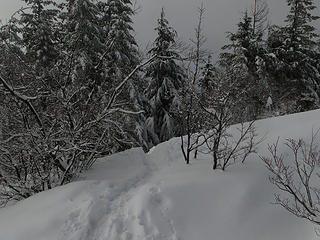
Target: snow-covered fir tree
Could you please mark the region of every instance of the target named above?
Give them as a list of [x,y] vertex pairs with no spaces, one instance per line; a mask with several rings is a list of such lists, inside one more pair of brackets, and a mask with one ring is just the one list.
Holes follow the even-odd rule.
[[317,35],[312,22],[320,18],[313,15],[313,11],[316,8],[312,0],[287,0],[290,11],[286,20],[286,26],[282,27],[273,27],[270,31],[268,39],[269,55],[274,62],[276,68],[270,69],[274,74],[274,79],[279,82],[274,84],[281,87],[282,93],[286,95],[284,99],[292,102],[293,107],[292,111],[297,111],[306,110],[318,106],[319,93],[317,87],[319,84],[319,72],[315,66],[317,65],[317,54],[316,45]]
[[58,10],[54,1],[48,0],[27,0],[27,6],[31,9],[26,11],[22,12],[21,17],[19,22],[21,25],[20,29],[22,37],[22,43],[26,48],[26,53],[27,57],[31,58],[30,61],[34,61],[38,64],[42,64],[42,66],[52,67],[52,63],[56,60],[57,55],[58,55],[56,46],[57,40],[55,25],[55,21],[58,14]]
[[211,104],[211,99],[208,98],[208,94],[209,96],[213,92],[216,87],[217,83],[216,74],[217,74],[217,70],[215,66],[213,64],[211,55],[209,55],[207,60],[205,64],[202,68],[202,72],[199,81],[200,94],[201,104],[202,104],[207,107]]
[[139,61],[138,57],[137,44],[133,36],[132,17],[134,13],[132,7],[131,0],[109,0],[105,3],[100,3],[102,12],[101,23],[103,25],[105,36],[104,43],[106,47],[105,62],[106,66],[105,66],[108,71],[107,75],[119,82],[125,76],[132,71]]
[[[251,50],[252,46],[253,38],[252,18],[248,14],[247,10],[243,16],[243,17],[236,27],[238,27],[236,33],[229,33],[228,39],[229,37],[230,44],[225,45],[222,49],[228,51],[221,54],[221,63],[228,65],[236,59],[237,62],[241,62],[247,66],[248,68],[254,68],[254,58],[253,53]],[[249,71],[254,71],[253,69],[251,70]]]
[[[57,19],[59,12],[58,6],[55,1],[47,0],[39,1],[41,0],[26,0],[27,7],[26,11],[22,11],[20,17],[16,21],[9,24],[12,34],[16,32],[15,44],[24,49],[22,58],[24,62],[24,64],[29,66],[33,73],[33,77],[36,76],[42,80],[40,85],[33,85],[34,88],[41,89],[41,91],[47,91],[51,88],[55,88],[55,76],[51,70],[59,58],[59,31],[57,23]],[[46,103],[43,98],[43,108]],[[34,80],[32,84],[35,84]]]
[[[140,60],[137,44],[134,37],[134,32],[132,19],[134,12],[131,0],[109,0],[105,2],[99,2],[99,6],[101,14],[100,23],[104,32],[104,38],[105,52],[103,55],[102,68],[105,79],[103,85],[103,89],[111,88],[115,88],[138,64]],[[122,93],[119,97],[122,103],[120,107],[127,110],[139,112],[139,111],[148,109],[147,102],[142,94],[146,84],[138,72],[131,77],[126,86],[122,89]],[[138,142],[143,145],[146,150],[152,147],[147,137],[146,118],[143,113],[141,113],[133,118],[129,118],[119,114],[118,118],[122,119],[123,126],[130,134],[129,138],[133,138]],[[131,142],[127,140],[122,142],[125,148],[127,144],[124,142]]]
[[313,15],[312,11],[316,9],[315,5],[313,0],[287,0],[288,6],[290,7],[290,11],[286,19],[287,25],[285,29],[287,36],[287,40],[286,44],[293,50],[304,48],[308,49],[313,48],[316,43],[316,37],[318,36],[315,32],[315,27],[311,25],[311,22],[320,18],[317,16]]
[[[81,171],[89,167],[97,157],[115,152],[136,145],[133,136],[131,115],[122,113],[123,100],[130,97],[121,98],[126,91],[128,97],[130,92],[126,90],[122,92],[123,87],[116,87],[122,79],[107,75],[104,70],[108,59],[104,54],[108,52],[106,46],[109,34],[102,26],[101,19],[103,15],[101,9],[95,0],[68,0],[61,6],[40,5],[45,1],[30,1],[31,11],[16,20],[1,28],[1,47],[2,53],[7,55],[0,58],[1,70],[0,77],[1,89],[0,87],[1,100],[6,103],[2,112],[10,112],[9,125],[7,124],[3,142],[1,142],[0,163],[8,167],[1,169],[1,181],[8,197],[16,199],[25,198],[35,193],[49,189],[68,182]],[[59,17],[41,17],[42,11],[51,13],[51,9]],[[46,58],[52,51],[47,51],[52,44],[58,57]],[[57,30],[57,38],[42,45],[41,41],[55,35]],[[123,77],[132,70],[135,61],[125,70],[123,65]],[[54,84],[47,84],[46,70],[50,73]],[[47,36],[45,32],[40,32],[41,26],[47,26],[50,31]],[[107,77],[114,78],[111,84]],[[37,33],[37,39],[30,33]],[[39,18],[39,27],[35,22]],[[20,31],[11,31],[16,28]]]
[[243,73],[247,73],[245,78],[240,77],[235,81],[238,81],[238,85],[241,89],[241,91],[246,91],[244,102],[245,100],[247,106],[248,118],[250,119],[258,117],[261,110],[264,105],[264,101],[267,99],[266,94],[267,94],[264,80],[259,73],[260,67],[257,60],[262,59],[260,56],[262,56],[264,52],[261,35],[258,36],[253,32],[252,19],[246,11],[238,25],[237,33],[230,33],[229,38],[230,44],[225,45],[222,49],[225,51],[220,56],[220,66],[227,69],[231,66],[239,70],[241,68]]
[[178,93],[184,82],[184,74],[183,69],[176,63],[176,59],[180,57],[177,52],[172,47],[175,43],[176,33],[174,29],[169,26],[169,22],[165,17],[165,13],[162,8],[161,16],[158,20],[158,25],[155,30],[157,31],[157,37],[155,40],[153,47],[149,52],[150,54],[159,56],[155,60],[154,59],[146,70],[146,76],[149,80],[149,85],[146,91],[146,95],[151,105],[151,112],[148,118],[148,130],[152,135],[154,145],[169,139],[175,135],[177,130],[171,112],[174,107],[178,104]]
[[103,34],[99,25],[99,10],[96,3],[91,0],[68,0],[68,15],[66,23],[66,31],[65,44],[70,57],[70,61],[74,62],[72,74],[73,81],[77,83],[87,84],[99,80],[95,67],[98,63],[104,49],[104,45],[102,39]]
[[214,85],[215,70],[216,70],[212,62],[212,57],[213,56],[209,55],[207,61],[203,67],[202,70],[202,75],[199,81],[199,85],[202,91],[209,91]]

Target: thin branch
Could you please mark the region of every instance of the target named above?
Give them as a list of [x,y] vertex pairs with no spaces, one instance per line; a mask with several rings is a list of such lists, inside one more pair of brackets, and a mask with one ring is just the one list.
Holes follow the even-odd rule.
[[15,91],[13,87],[9,85],[9,84],[0,74],[0,80],[3,85],[12,95],[16,97],[20,100],[25,103],[34,115],[36,118],[38,124],[41,128],[43,131],[43,124],[38,113],[34,107],[31,102],[31,100],[35,100],[37,98],[33,97],[30,97],[20,94],[19,93]]

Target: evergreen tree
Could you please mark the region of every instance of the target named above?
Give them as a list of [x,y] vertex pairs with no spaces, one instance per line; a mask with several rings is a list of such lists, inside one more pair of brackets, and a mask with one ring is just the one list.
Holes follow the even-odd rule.
[[[246,102],[249,119],[256,118],[264,105],[264,100],[266,99],[265,84],[264,80],[259,73],[261,69],[259,60],[261,59],[264,52],[261,36],[257,36],[254,33],[252,23],[252,19],[246,11],[241,21],[239,22],[237,32],[229,34],[229,41],[232,42],[221,49],[227,50],[220,55],[220,66],[227,69],[232,66],[243,73],[246,73],[246,77],[236,79],[238,86],[246,93],[244,101]],[[243,77],[243,74],[239,75]]]
[[49,68],[53,65],[56,60],[58,54],[56,46],[57,40],[57,30],[55,24],[58,13],[59,12],[56,5],[54,1],[48,0],[25,0],[29,8],[30,6],[30,11],[22,12],[21,17],[19,23],[21,26],[20,31],[22,36],[21,43],[26,49],[26,54],[30,61],[34,61],[38,65],[45,66]]
[[102,14],[101,23],[103,25],[105,37],[104,42],[106,49],[105,61],[106,65],[105,66],[108,71],[107,75],[111,78],[117,79],[118,82],[122,80],[126,75],[130,73],[139,61],[138,56],[137,45],[133,35],[132,18],[134,13],[131,4],[131,0],[109,0],[105,3],[99,3],[102,10]]
[[293,111],[307,110],[316,106],[319,93],[316,87],[319,83],[319,72],[316,67],[317,63],[316,42],[317,35],[314,27],[311,23],[319,18],[311,13],[315,8],[312,0],[288,0],[288,6],[291,8],[286,20],[287,25],[284,27],[273,27],[269,35],[268,42],[268,51],[272,56],[274,63],[278,66],[274,72],[274,79],[282,83],[275,84],[282,86],[282,92],[286,94],[286,101],[293,101],[295,104]]
[[99,26],[99,18],[98,20],[99,11],[97,5],[91,0],[69,0],[68,11],[68,16],[66,25],[67,31],[66,29],[65,45],[67,45],[67,51],[71,57],[69,60],[75,62],[72,74],[73,81],[81,85],[100,80],[95,69],[95,67],[98,63],[104,49],[104,45],[102,39],[102,32]]
[[[94,0],[69,0],[59,6],[48,0],[28,1],[31,7],[19,18],[2,27],[0,37],[0,47],[2,55],[0,57],[0,90],[1,112],[8,113],[8,118],[0,118],[0,123],[5,123],[5,128],[1,126],[0,163],[2,167],[0,175],[1,180],[0,205],[3,197],[9,200],[25,198],[31,195],[68,182],[75,176],[92,165],[97,157],[112,153],[136,145],[136,140],[133,135],[132,111],[123,107],[132,92],[125,88],[126,84],[119,86],[122,77],[127,77],[127,73],[131,72],[135,63],[125,65],[108,75],[108,65],[117,59],[109,59],[107,55],[109,52],[106,46],[112,34],[102,23],[103,13],[100,5]],[[120,37],[113,40],[117,43],[125,40]],[[120,45],[113,49],[116,57]],[[123,53],[131,54],[129,48]],[[123,57],[117,60],[120,66]],[[130,102],[138,105],[142,102]],[[121,76],[117,71],[122,71]]]
[[[102,69],[96,67],[99,63],[104,50],[103,37],[103,32],[99,24],[99,9],[97,3],[91,0],[69,0],[65,6],[67,11],[64,17],[62,48],[61,62],[58,63],[58,68],[62,70],[60,75],[59,84],[62,90],[62,97],[61,101],[66,102],[64,111],[71,116],[73,116],[73,121],[69,122],[70,132],[74,131],[75,125],[81,125],[85,122],[95,118],[96,116],[103,108],[101,97],[101,86],[104,79],[102,75]],[[101,132],[101,129],[97,129],[96,132]]]
[[[231,43],[226,45],[221,49],[229,51],[222,53],[220,63],[228,65],[232,62],[236,61],[244,64],[248,67],[254,68],[254,62],[255,62],[254,58],[253,45],[253,41],[254,37],[252,25],[252,20],[246,11],[242,19],[238,24],[237,33],[229,33],[229,40]],[[254,71],[253,69],[250,71]]]
[[312,11],[316,9],[315,4],[314,6],[313,0],[287,0],[290,11],[286,19],[287,25],[285,28],[285,32],[287,37],[286,42],[287,47],[292,49],[294,51],[301,49],[305,49],[307,50],[312,49],[316,43],[316,39],[317,35],[315,32],[315,27],[310,24],[313,21],[319,19],[319,17],[312,15]]
[[213,64],[212,63],[212,59],[211,54],[208,58],[208,59],[202,70],[202,76],[200,79],[199,85],[202,91],[209,91],[213,88],[215,84],[214,82],[215,72],[215,68]]
[[[58,6],[54,1],[48,0],[25,0],[27,7],[26,11],[22,11],[18,18],[13,18],[7,26],[10,33],[6,42],[15,46],[15,49],[23,49],[23,51],[16,54],[20,57],[20,63],[29,68],[29,77],[41,79],[36,85],[34,80],[32,83],[34,88],[44,92],[55,86],[55,76],[53,76],[52,69],[58,60],[59,56],[59,50],[58,46],[59,36],[59,30],[57,24],[57,19],[59,12]],[[43,105],[45,105],[45,98],[44,100]]]
[[177,64],[175,59],[180,57],[171,47],[175,42],[176,33],[174,29],[170,27],[168,21],[165,17],[164,11],[162,8],[161,16],[158,20],[158,25],[155,30],[156,30],[158,35],[155,40],[153,48],[149,52],[150,54],[159,56],[149,65],[146,71],[146,75],[149,79],[149,85],[146,91],[146,95],[151,105],[151,113],[148,119],[148,128],[153,137],[153,143],[156,144],[167,140],[174,136],[175,136],[177,130],[174,124],[174,120],[171,114],[175,104],[177,104],[178,95],[179,89],[183,86],[184,80],[184,74],[182,68]]
[[[140,60],[136,42],[134,36],[133,37],[134,30],[132,26],[132,17],[134,13],[131,0],[109,0],[106,2],[99,2],[99,5],[101,14],[100,23],[104,31],[104,39],[105,51],[102,62],[105,80],[103,86],[104,89],[109,88],[114,88],[123,81],[123,80],[138,64]],[[127,86],[122,89],[122,93],[120,97],[122,103],[121,108],[132,111],[139,111],[143,110],[147,111],[148,106],[143,95],[142,94],[145,88],[145,83],[137,72],[128,82]],[[142,113],[132,118],[125,117],[121,114],[117,117],[121,119],[121,121],[129,133],[130,137],[134,138],[147,150],[152,146],[149,142],[147,135],[146,125],[145,121],[146,117]],[[124,148],[126,148],[125,140],[124,142]]]

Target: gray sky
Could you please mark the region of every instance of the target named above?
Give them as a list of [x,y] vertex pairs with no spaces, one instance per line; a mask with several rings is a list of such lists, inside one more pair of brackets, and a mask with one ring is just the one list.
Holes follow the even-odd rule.
[[[138,15],[134,18],[135,23],[134,27],[136,32],[136,36],[139,43],[144,47],[148,42],[152,42],[155,36],[154,29],[156,25],[156,20],[160,14],[161,8],[165,7],[167,17],[172,25],[177,31],[179,35],[184,41],[188,41],[193,35],[194,28],[197,22],[197,7],[203,2],[207,10],[205,15],[204,28],[204,33],[207,38],[207,47],[215,53],[219,50],[224,43],[227,31],[233,31],[241,16],[241,14],[246,8],[249,9],[253,0],[137,0],[142,8]],[[272,24],[281,24],[285,18],[288,11],[286,0],[267,0],[270,10],[270,14],[269,19]],[[0,17],[4,23],[8,17],[23,4],[21,0],[0,0]],[[315,13],[320,13],[320,0],[313,0],[319,8]],[[320,20],[316,27],[320,30]]]
[[[156,25],[156,19],[160,14],[161,8],[165,7],[167,17],[172,25],[177,31],[180,37],[181,38],[186,41],[194,36],[194,29],[197,23],[197,9],[203,1],[206,9],[204,25],[204,33],[207,38],[207,47],[216,55],[225,42],[226,32],[235,30],[236,25],[239,21],[245,9],[250,10],[253,0],[139,0],[142,7],[141,11],[135,18],[135,28],[138,40],[144,45],[149,41],[154,39],[155,35],[153,30]],[[271,24],[282,24],[285,19],[288,12],[288,8],[286,0],[267,0],[270,10],[269,20]],[[314,0],[319,8],[314,12],[320,14],[320,0]],[[318,21],[317,26],[318,32],[320,29],[320,21]]]

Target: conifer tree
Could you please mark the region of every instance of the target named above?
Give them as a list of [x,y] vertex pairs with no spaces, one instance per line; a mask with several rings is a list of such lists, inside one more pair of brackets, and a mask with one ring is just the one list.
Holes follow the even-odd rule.
[[59,49],[58,45],[59,37],[59,30],[57,24],[57,18],[59,13],[58,6],[54,1],[48,0],[29,0],[25,1],[27,5],[25,10],[21,11],[18,18],[13,18],[7,26],[10,37],[6,40],[6,44],[13,44],[16,48],[25,49],[21,52],[17,53],[22,61],[21,63],[25,66],[29,66],[29,73],[32,72],[33,78],[41,79],[41,81],[32,81],[33,87],[42,91],[47,91],[55,86],[55,82],[53,74],[51,70],[53,68],[59,57]]
[[[104,77],[103,88],[113,88],[123,80],[138,64],[140,60],[136,42],[134,36],[134,32],[132,18],[134,13],[131,0],[107,0],[109,1],[99,3],[101,15],[100,22],[104,32],[104,39],[105,51],[102,62],[104,73]],[[141,112],[141,110],[147,111],[148,107],[147,102],[142,94],[146,86],[144,79],[140,77],[137,72],[128,82],[125,88],[122,89],[121,99],[122,105],[120,107],[127,110]],[[136,141],[143,145],[145,150],[149,149],[152,146],[148,140],[145,120],[146,118],[143,113],[142,113],[132,118],[125,117],[119,114],[118,118],[122,118],[121,122],[129,127],[127,128],[130,136],[136,139]]]
[[305,90],[301,93],[303,97],[304,106],[302,108],[309,107],[307,102],[318,102],[320,93],[316,86],[320,83],[319,73],[315,66],[317,61],[315,49],[316,43],[316,37],[318,36],[315,32],[315,27],[311,25],[312,21],[320,19],[312,14],[312,11],[316,9],[313,0],[288,0],[288,5],[291,9],[286,21],[288,25],[285,28],[287,38],[285,42],[285,50],[287,50],[287,57],[285,60],[292,72],[289,75],[290,80],[298,78],[298,86],[300,81]]
[[[107,75],[104,69],[109,64],[107,56],[109,52],[106,47],[110,30],[103,28],[101,6],[94,0],[69,0],[59,6],[48,0],[31,0],[27,1],[31,8],[25,9],[21,17],[0,28],[0,44],[1,54],[0,59],[0,91],[1,111],[9,113],[9,118],[0,119],[0,123],[4,123],[5,127],[1,126],[0,157],[1,170],[0,205],[4,196],[6,200],[26,198],[37,192],[43,191],[68,182],[82,171],[90,167],[97,157],[112,153],[136,145],[132,130],[133,123],[131,115],[137,115],[132,109],[123,109],[123,101],[129,99],[130,91],[125,88],[133,75],[150,61],[148,61],[133,68],[134,62],[129,66],[116,69],[123,71],[122,80],[117,74]],[[113,40],[118,43],[124,39],[120,38]],[[113,50],[116,55],[117,46]]]
[[104,45],[102,41],[102,32],[99,26],[99,18],[98,20],[99,11],[96,3],[91,0],[69,0],[68,11],[68,16],[66,26],[67,30],[65,39],[65,43],[67,46],[67,51],[71,57],[70,61],[74,61],[73,77],[73,81],[83,84],[86,84],[93,81],[97,81],[99,78],[96,73],[95,67],[98,63],[104,49]]
[[138,61],[138,56],[137,45],[133,35],[132,18],[134,13],[132,9],[132,5],[131,0],[109,0],[105,3],[100,3],[103,9],[101,23],[105,29],[105,38],[104,42],[106,47],[106,55],[105,57],[106,67],[108,70],[108,76],[115,77],[120,80],[127,74],[137,65]]
[[287,0],[290,11],[286,20],[286,26],[282,27],[273,27],[268,39],[269,54],[271,53],[277,66],[274,76],[274,78],[282,82],[277,85],[283,85],[282,91],[287,93],[286,99],[295,103],[293,111],[297,111],[306,110],[315,107],[319,98],[319,93],[316,86],[319,85],[319,73],[316,67],[317,63],[316,54],[316,39],[317,35],[312,22],[320,18],[313,15],[312,11],[316,8],[312,0]]
[[229,33],[229,40],[231,43],[221,48],[226,51],[220,55],[220,65],[226,69],[232,66],[236,68],[246,74],[246,77],[242,78],[240,77],[236,80],[242,91],[246,92],[244,101],[247,103],[248,119],[256,118],[264,105],[264,99],[266,99],[264,82],[259,73],[260,69],[258,62],[264,52],[262,43],[262,39],[254,34],[252,23],[252,19],[246,11],[239,24],[236,33]]
[[175,44],[176,33],[174,29],[168,25],[169,23],[165,16],[164,10],[162,8],[161,16],[158,20],[158,25],[155,30],[157,31],[157,37],[155,40],[153,47],[149,52],[150,54],[159,56],[149,65],[146,71],[146,75],[149,79],[149,85],[146,91],[146,95],[151,105],[151,113],[148,119],[148,128],[153,137],[153,143],[156,144],[167,140],[174,136],[175,136],[177,130],[175,127],[173,118],[171,112],[178,99],[178,93],[184,82],[184,74],[182,68],[177,64],[175,59],[179,58],[179,54],[172,49],[172,45]]
[[56,59],[58,54],[56,46],[57,38],[57,30],[55,25],[55,21],[57,17],[58,13],[55,2],[50,0],[28,0],[25,1],[30,9],[22,13],[19,23],[21,26],[20,30],[22,37],[21,42],[26,49],[26,54],[30,61],[35,61],[39,65],[48,67],[52,67],[52,65]]
[[202,76],[200,79],[200,81],[199,86],[200,86],[202,91],[210,91],[212,87],[214,87],[215,82],[214,84],[215,70],[214,66],[212,63],[212,57],[210,54],[206,63],[202,69]]
[[320,18],[312,14],[312,11],[316,9],[315,4],[314,6],[313,0],[287,0],[288,6],[291,8],[286,20],[287,24],[285,28],[285,32],[287,35],[287,40],[286,45],[294,51],[304,48],[308,50],[313,48],[316,43],[316,37],[318,36],[315,32],[315,27],[311,25],[311,22]]

